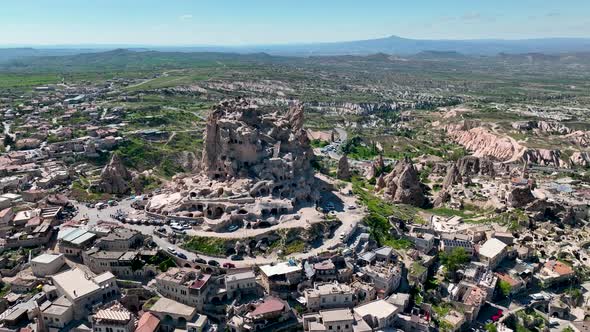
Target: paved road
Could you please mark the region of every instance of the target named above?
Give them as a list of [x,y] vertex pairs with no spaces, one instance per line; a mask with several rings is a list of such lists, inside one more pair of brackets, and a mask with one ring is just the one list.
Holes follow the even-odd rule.
[[348,135],[346,131],[343,128],[337,127],[333,129],[338,133],[339,139],[342,142],[346,141],[348,139]]
[[[132,200],[127,199],[120,202],[118,206],[110,206],[104,209],[100,210],[93,208],[87,208],[83,203],[77,203],[78,213],[72,220],[81,220],[88,217],[87,225],[92,226],[96,225],[98,221],[104,221],[120,223],[125,227],[136,230],[148,235],[152,235],[155,243],[160,247],[164,249],[171,247],[180,252],[184,253],[190,261],[198,257],[207,260],[214,259],[221,263],[230,262],[240,267],[269,264],[277,261],[278,257],[274,254],[268,256],[244,257],[244,261],[232,261],[229,259],[197,254],[190,252],[178,247],[178,245],[170,243],[167,238],[161,238],[152,233],[157,226],[128,224],[124,224],[110,217],[116,214],[119,209],[127,213],[129,218],[145,219],[146,217],[143,211],[138,211],[131,207]],[[338,235],[342,233],[348,234],[356,227],[357,223],[361,221],[365,214],[364,209],[360,209],[349,210],[345,209],[342,211],[336,212],[336,216],[342,221],[342,225],[334,232],[335,236],[329,239],[325,240],[321,246],[312,249],[305,253],[297,253],[289,256],[298,259],[303,259],[320,253],[328,250],[332,247],[342,243]],[[196,235],[209,237],[213,236],[223,238],[233,238],[254,236],[248,232],[267,232],[274,229],[268,228],[267,229],[247,230],[241,230],[231,233],[220,233],[206,232],[194,230],[188,230],[188,235]],[[355,196],[347,196],[339,193],[336,195],[341,198],[345,206],[357,204]],[[301,227],[303,222],[303,218],[290,225],[284,225],[288,228],[291,227]],[[170,233],[172,231],[169,227],[165,226]],[[281,228],[282,224],[275,228]],[[343,189],[346,193],[347,188]]]

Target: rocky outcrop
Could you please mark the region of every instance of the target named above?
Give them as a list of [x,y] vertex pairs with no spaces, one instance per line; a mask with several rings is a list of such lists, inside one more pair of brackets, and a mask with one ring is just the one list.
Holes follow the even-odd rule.
[[385,182],[384,175],[382,174],[380,174],[376,181],[375,190],[378,191],[384,188],[385,188],[386,184]]
[[590,132],[584,131],[576,131],[566,136],[571,143],[583,148],[588,147],[590,146]]
[[[201,160],[196,174],[176,179],[174,184],[169,184],[170,190],[154,196],[146,206],[148,212],[172,216],[200,219],[203,229],[221,231],[232,225],[257,228],[262,221],[266,225],[273,225],[283,221],[295,212],[300,206],[317,203],[319,199],[318,183],[314,175],[312,161],[314,157],[308,136],[303,128],[304,118],[304,111],[300,104],[293,105],[286,114],[268,107],[261,107],[251,99],[236,98],[224,101],[215,107],[208,117]],[[186,156],[187,169],[192,163],[190,156]]]
[[214,109],[208,117],[201,166],[201,170],[205,172],[211,179],[224,180],[235,178],[247,178],[254,174],[260,179],[278,182],[313,174],[311,163],[313,152],[308,138],[303,128],[303,108],[298,104],[290,110],[286,117],[280,116],[276,113],[266,113],[255,105],[244,99],[238,99],[231,101],[225,101]]
[[532,218],[532,220],[539,221],[545,221],[549,220],[556,221],[568,221],[567,210],[561,205],[555,202],[549,201],[545,199],[537,199],[531,203],[526,206],[525,210]]
[[511,162],[522,161],[543,166],[565,167],[569,167],[577,165],[586,165],[590,159],[587,152],[581,151],[576,152],[569,158],[562,158],[562,154],[560,150],[539,149],[529,148],[522,145],[511,138],[506,136],[500,136],[483,127],[476,123],[466,121],[456,125],[451,125],[446,128],[448,135],[456,142],[472,152],[474,156],[482,158],[489,157],[502,162]]
[[465,122],[457,125],[447,127],[447,132],[450,137],[459,144],[472,151],[474,156],[479,157],[493,157],[501,161],[506,161],[517,160],[518,156],[523,152],[525,148],[509,137],[500,137],[485,128],[477,126],[472,128],[473,123]]
[[454,163],[448,170],[442,184],[442,189],[448,189],[450,188],[454,185],[458,184],[462,182],[462,177],[457,166]]
[[130,189],[129,183],[132,179],[132,175],[123,164],[117,153],[113,154],[109,163],[101,170],[99,189],[103,192],[111,194],[126,194]]
[[451,200],[451,196],[449,192],[448,191],[443,189],[444,190],[439,191],[439,192],[433,202],[433,204],[435,207],[439,207],[444,205],[446,203]]
[[564,135],[571,133],[571,129],[558,122],[552,121],[520,121],[512,123],[512,126],[515,130],[524,131],[536,130],[544,133]]
[[571,165],[586,167],[590,166],[590,154],[587,152],[575,152],[570,156],[569,161]]
[[510,206],[516,208],[520,208],[524,207],[530,203],[532,203],[536,199],[531,190],[527,185],[523,187],[516,187],[512,188],[508,194],[507,201]]
[[451,196],[449,192],[452,187],[457,184],[461,183],[463,180],[458,168],[456,164],[452,164],[448,169],[442,184],[442,188],[438,193],[433,203],[435,207],[441,206],[445,203],[450,200]]
[[534,164],[546,166],[567,167],[568,165],[560,159],[561,155],[559,150],[538,149],[525,149],[522,153],[520,157],[521,160],[529,164]]
[[380,154],[377,158],[376,163],[375,161],[375,165],[379,170],[380,172],[384,172],[383,171],[385,167],[385,163],[383,157],[384,156]]
[[418,174],[414,166],[409,159],[406,159],[399,161],[392,171],[384,178],[385,184],[385,198],[394,203],[401,203],[421,207],[427,204],[427,199],[424,192],[424,185],[419,180]]
[[350,173],[350,169],[348,160],[346,155],[343,155],[339,160],[338,164],[337,173],[337,178],[342,180],[346,180],[350,179],[351,174]]
[[193,152],[187,151],[183,151],[174,155],[174,159],[176,164],[181,167],[184,172],[193,172],[198,169],[199,161],[195,153]]

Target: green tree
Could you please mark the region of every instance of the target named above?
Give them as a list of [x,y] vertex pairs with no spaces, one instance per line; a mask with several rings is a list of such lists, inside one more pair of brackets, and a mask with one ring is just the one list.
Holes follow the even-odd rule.
[[498,330],[496,326],[492,323],[489,323],[485,325],[485,330],[488,332],[497,332]]
[[510,294],[512,289],[511,285],[507,281],[501,280],[498,283],[498,287],[501,293],[504,297],[508,297]]
[[4,146],[11,146],[15,143],[13,138],[9,135],[7,133],[4,137]]
[[447,271],[452,273],[468,262],[470,261],[470,257],[463,247],[457,247],[448,252],[442,252],[440,255],[440,259],[443,265],[446,265]]

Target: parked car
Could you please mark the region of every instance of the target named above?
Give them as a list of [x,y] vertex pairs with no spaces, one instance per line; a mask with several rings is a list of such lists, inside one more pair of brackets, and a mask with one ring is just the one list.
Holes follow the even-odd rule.
[[227,262],[223,264],[223,267],[226,268],[235,268],[235,265],[232,263]]
[[173,225],[175,226],[171,226],[172,230],[177,233],[181,234],[185,234],[186,233],[184,229],[184,228],[179,225]]
[[176,256],[183,259],[187,259],[187,257],[184,253],[180,252],[178,252],[177,251]]
[[176,251],[174,247],[169,247],[168,246],[167,251],[173,254],[176,254]]
[[236,231],[239,227],[236,225],[232,225],[228,227],[228,231],[231,232],[232,232]]
[[218,267],[220,265],[219,262],[218,262],[214,260],[209,260],[207,263],[208,265]]
[[235,261],[242,260],[243,260],[243,257],[241,255],[233,254],[235,255],[231,255],[230,258],[230,259]]
[[202,264],[207,264],[207,261],[201,258],[198,257],[192,260],[194,261],[192,262]]
[[165,227],[161,227],[157,229],[159,232],[163,233],[167,233],[167,231]]
[[192,229],[192,226],[188,224],[184,224],[181,226],[185,229]]

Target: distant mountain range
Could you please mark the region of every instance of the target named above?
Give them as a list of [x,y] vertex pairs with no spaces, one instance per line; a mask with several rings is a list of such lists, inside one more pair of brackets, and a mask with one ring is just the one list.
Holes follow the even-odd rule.
[[[379,53],[402,55],[410,55],[428,51],[443,52],[454,52],[469,55],[494,55],[501,53],[519,54],[524,53],[539,53],[550,54],[580,52],[590,52],[590,38],[553,38],[510,40],[491,39],[479,40],[425,40],[409,39],[396,36],[391,36],[384,38],[366,40],[343,42],[309,44],[291,45],[280,45],[249,47],[242,48],[255,52],[262,52],[279,55],[294,55],[303,56],[326,55],[363,55]],[[240,51],[240,48],[234,48],[233,51]]]
[[444,53],[453,57],[462,55],[481,56],[488,56],[500,54],[526,54],[531,53],[550,54],[590,52],[590,38],[548,38],[513,40],[492,39],[470,40],[420,40],[391,36],[387,38],[342,42],[272,45],[230,46],[173,46],[139,45],[69,45],[23,48],[0,48],[0,62],[26,57],[71,55],[112,50],[122,48],[139,51],[192,52],[255,53],[266,53],[270,55],[297,56],[367,55],[381,53],[393,55],[412,55],[427,52],[434,52],[440,55]]

